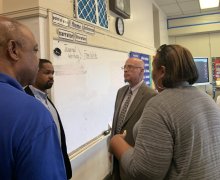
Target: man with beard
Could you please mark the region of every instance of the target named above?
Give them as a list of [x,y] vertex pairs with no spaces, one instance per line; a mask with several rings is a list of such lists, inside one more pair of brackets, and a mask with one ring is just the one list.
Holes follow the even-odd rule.
[[51,113],[58,130],[58,135],[61,147],[64,160],[66,169],[66,174],[68,179],[72,178],[72,173],[70,161],[67,152],[66,144],[65,135],[61,120],[57,110],[51,100],[48,98],[47,93],[47,89],[49,89],[52,87],[54,80],[53,78],[54,70],[52,63],[49,60],[45,59],[40,59],[39,62],[39,70],[34,84],[26,87],[25,88],[26,93],[30,95],[35,97],[44,104],[44,105]]

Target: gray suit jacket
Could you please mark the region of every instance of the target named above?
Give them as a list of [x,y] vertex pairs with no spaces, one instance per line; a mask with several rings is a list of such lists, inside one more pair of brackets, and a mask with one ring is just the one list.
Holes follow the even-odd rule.
[[[139,119],[141,116],[146,103],[151,98],[156,95],[156,92],[145,84],[145,82],[143,82],[138,91],[129,108],[122,126],[121,133],[125,130],[127,131],[127,134],[125,138],[126,142],[132,146],[134,146],[135,142],[133,136],[133,128],[135,124]],[[120,112],[120,108],[122,104],[124,98],[129,88],[129,84],[119,89],[116,98],[114,113],[113,120],[111,135],[111,138],[116,132],[116,128],[118,117]],[[123,178],[123,172],[119,172],[119,164],[117,159],[113,157],[113,169],[112,176],[109,178],[105,178],[107,179],[120,180],[120,173]]]
[[[140,118],[146,103],[150,98],[156,95],[156,92],[152,89],[150,88],[143,82],[138,91],[132,103],[129,108],[124,121],[122,127],[121,131],[123,132],[125,129],[127,132],[127,134],[125,139],[132,147],[134,144],[133,134],[132,132],[135,124],[139,119]],[[116,99],[114,112],[112,130],[112,136],[115,134],[118,117],[120,112],[120,108],[124,98],[129,88],[129,85],[126,85],[118,90],[117,96]]]

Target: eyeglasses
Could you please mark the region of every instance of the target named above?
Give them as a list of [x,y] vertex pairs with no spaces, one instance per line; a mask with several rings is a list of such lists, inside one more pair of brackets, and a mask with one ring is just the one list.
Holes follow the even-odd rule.
[[130,70],[138,68],[144,69],[142,67],[131,65],[124,65],[124,66],[120,68],[123,70],[125,69]]

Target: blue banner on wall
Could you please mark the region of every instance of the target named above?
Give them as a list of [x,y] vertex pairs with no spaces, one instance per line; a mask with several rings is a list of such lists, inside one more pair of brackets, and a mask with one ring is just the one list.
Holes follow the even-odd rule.
[[149,86],[151,85],[151,80],[150,75],[151,77],[150,72],[150,57],[149,55],[136,52],[132,52],[132,50],[129,54],[129,57],[135,57],[140,59],[143,60],[145,65],[144,70],[144,79],[145,83]]

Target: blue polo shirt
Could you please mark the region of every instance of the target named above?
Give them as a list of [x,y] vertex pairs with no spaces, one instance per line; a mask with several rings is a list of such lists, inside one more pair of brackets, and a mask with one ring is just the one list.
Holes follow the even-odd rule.
[[20,180],[63,180],[67,179],[62,155],[57,134],[56,126],[48,110],[38,101],[35,98],[28,95],[24,92],[20,84],[15,80],[4,74],[0,73],[0,179],[9,180],[13,179]]

